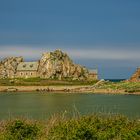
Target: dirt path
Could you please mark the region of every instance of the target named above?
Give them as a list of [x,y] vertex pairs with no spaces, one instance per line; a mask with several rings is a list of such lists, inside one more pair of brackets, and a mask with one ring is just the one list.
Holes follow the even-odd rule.
[[119,90],[105,89],[98,89],[94,88],[91,86],[86,86],[88,85],[84,86],[83,85],[81,86],[0,86],[0,90],[1,94],[3,92],[36,92],[34,91],[39,92],[66,92],[81,93],[90,93],[105,94],[123,94],[136,95],[140,95],[140,93],[128,93],[123,90]]

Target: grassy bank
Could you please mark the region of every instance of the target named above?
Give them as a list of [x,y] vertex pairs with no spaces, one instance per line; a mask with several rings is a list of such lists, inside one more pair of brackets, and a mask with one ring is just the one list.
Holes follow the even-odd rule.
[[96,89],[102,89],[115,90],[113,91],[118,90],[124,90],[126,92],[131,93],[135,93],[140,92],[140,82],[130,82],[123,81],[119,82],[105,82],[102,84],[96,87]]
[[8,79],[0,79],[0,86],[47,86],[52,85],[56,86],[59,85],[57,86],[62,85],[92,85],[96,83],[98,81],[82,81],[74,80],[66,79],[60,80],[56,79],[54,80],[50,79],[34,78],[26,78],[28,79],[22,78],[10,79],[6,78]]
[[[82,81],[66,79],[61,80],[55,79],[56,80],[47,79],[35,78],[31,78],[25,79],[19,78],[17,79],[0,79],[0,91],[10,91],[9,88],[13,88],[17,90],[15,91],[40,91],[60,91],[65,92],[67,91],[85,93],[89,92],[92,93],[104,93],[119,94],[123,93],[125,94],[130,93],[140,94],[140,82],[129,82],[124,81],[116,82],[104,81],[100,82],[96,81]],[[48,89],[49,87],[49,90]]]
[[50,120],[43,122],[36,121],[34,120],[22,119],[18,119],[6,121],[0,123],[0,139],[3,140],[136,140],[140,139],[140,121],[136,120],[129,120],[128,118],[121,116],[117,115],[113,116],[109,115],[91,115],[87,116],[84,116],[72,118],[67,118],[63,116],[52,117]]

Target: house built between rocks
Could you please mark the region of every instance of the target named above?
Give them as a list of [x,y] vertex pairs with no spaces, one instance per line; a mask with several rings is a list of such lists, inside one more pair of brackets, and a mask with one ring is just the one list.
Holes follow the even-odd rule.
[[5,58],[4,60],[0,61],[0,78],[30,78],[37,77],[49,79],[57,79],[61,80],[62,79],[81,80],[90,80],[90,81],[99,79],[98,78],[98,71],[96,70],[89,70],[85,67],[78,64],[75,64],[66,53],[64,53],[60,50],[54,50],[56,51],[43,53],[43,54],[40,60],[33,62],[24,62],[23,58],[21,57],[13,57]]
[[20,78],[18,77],[23,78],[28,78],[39,77],[38,73],[38,69],[39,63],[37,62],[22,62],[18,64],[16,73],[15,77],[17,77]]
[[[40,77],[38,72],[39,62],[37,61],[35,62],[22,62],[18,64],[17,69],[15,75],[16,78],[31,78]],[[98,70],[96,69],[89,69],[89,76],[88,78],[89,80],[98,79]]]

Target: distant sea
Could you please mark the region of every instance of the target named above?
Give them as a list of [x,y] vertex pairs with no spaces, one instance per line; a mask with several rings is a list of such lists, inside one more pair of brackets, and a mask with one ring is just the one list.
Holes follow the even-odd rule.
[[127,79],[104,79],[112,82],[118,82],[126,80]]

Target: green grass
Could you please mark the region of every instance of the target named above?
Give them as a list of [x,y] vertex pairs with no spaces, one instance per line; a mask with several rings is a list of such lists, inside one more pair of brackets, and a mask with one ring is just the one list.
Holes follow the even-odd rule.
[[127,92],[140,92],[140,82],[127,82],[124,81],[120,82],[106,82],[103,84],[98,86],[97,89],[105,89],[120,90],[125,90]]
[[52,117],[50,120],[42,122],[38,121],[32,120],[17,119],[3,122],[0,123],[0,139],[3,140],[139,140],[140,138],[140,121],[138,120],[130,120],[126,117],[119,115],[89,115],[85,116],[81,116],[77,117],[69,118],[62,116]]
[[[23,79],[25,78],[8,79],[0,79],[0,86],[61,86],[65,85],[63,86],[81,85],[81,86],[84,85],[93,85],[98,81],[82,81],[66,79],[60,80],[43,79],[38,77],[39,78],[31,78]],[[140,82],[127,82],[123,81],[119,82],[109,82],[107,81],[103,83],[97,86],[96,85],[96,89],[103,89],[120,90],[124,90],[125,92],[132,93],[140,92]]]
[[41,86],[56,85],[92,85],[98,81],[85,81],[71,80],[70,79],[56,80],[58,79],[54,80],[49,79],[35,78],[26,78],[28,79],[22,78],[18,78],[14,79],[0,79],[0,86]]

